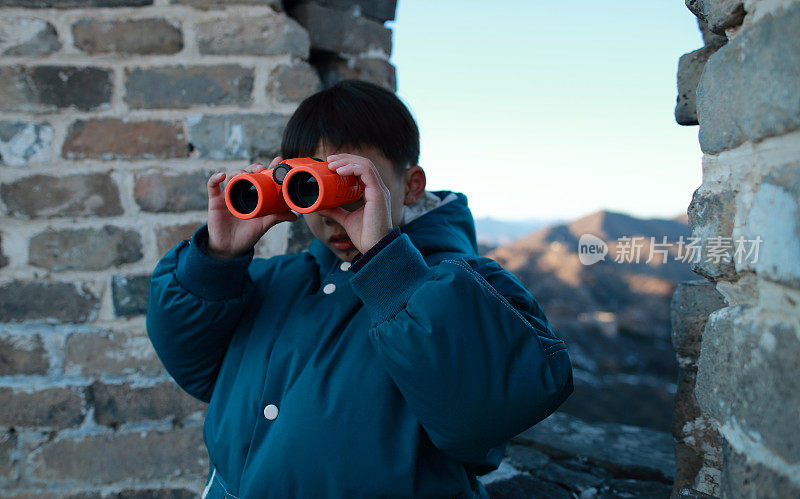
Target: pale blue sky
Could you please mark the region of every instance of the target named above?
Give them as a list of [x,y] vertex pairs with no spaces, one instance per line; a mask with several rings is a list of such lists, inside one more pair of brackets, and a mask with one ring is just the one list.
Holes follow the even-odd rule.
[[421,165],[426,171],[429,190],[452,189],[466,194],[474,215],[510,219],[541,218],[575,218],[603,208],[645,217],[672,217],[684,212],[701,180],[701,154],[697,140],[697,127],[680,127],[673,119],[676,94],[675,76],[679,55],[703,46],[695,19],[681,0],[665,0],[600,2],[587,0],[481,2],[473,0],[399,0],[396,22],[388,24],[394,30],[392,62],[397,66],[398,95],[409,105],[421,128]]

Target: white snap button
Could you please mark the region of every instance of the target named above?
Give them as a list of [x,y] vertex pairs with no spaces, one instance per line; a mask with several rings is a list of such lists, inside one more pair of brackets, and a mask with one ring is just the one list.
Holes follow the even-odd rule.
[[351,262],[345,261],[340,265],[340,269],[343,271],[348,271],[351,265]]
[[278,410],[277,406],[273,404],[268,404],[264,409],[263,414],[264,412],[264,417],[269,420],[275,420],[278,414]]
[[326,294],[330,294],[334,292],[336,288],[335,284],[331,283],[324,285],[323,292]]

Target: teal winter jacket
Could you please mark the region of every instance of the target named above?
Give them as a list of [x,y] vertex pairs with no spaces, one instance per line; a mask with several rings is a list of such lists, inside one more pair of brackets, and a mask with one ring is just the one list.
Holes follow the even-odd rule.
[[[210,459],[209,478],[204,495],[209,498],[314,497],[488,497],[477,476],[498,468],[508,440],[551,414],[573,390],[571,364],[564,342],[555,335],[537,301],[515,277],[491,259],[478,256],[474,223],[465,194],[453,193],[445,202],[400,227],[401,233],[354,272],[317,238],[306,252],[254,259],[254,252],[223,263],[204,254],[208,226],[200,227],[191,239],[180,242],[159,261],[151,278],[146,332],[166,370],[187,393],[209,404],[202,433]],[[433,191],[442,201],[452,192]]]

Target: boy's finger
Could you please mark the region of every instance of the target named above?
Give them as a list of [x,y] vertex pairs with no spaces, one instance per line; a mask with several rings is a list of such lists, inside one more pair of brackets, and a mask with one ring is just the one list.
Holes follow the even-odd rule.
[[219,185],[225,178],[225,173],[219,172],[212,175],[209,179],[207,183],[207,187],[209,196],[217,195],[220,191]]
[[254,163],[245,168],[245,172],[246,171],[250,173],[257,173],[258,171],[265,170],[266,168],[263,164],[259,163]]
[[283,161],[283,158],[280,156],[276,156],[271,162],[269,167],[271,168]]

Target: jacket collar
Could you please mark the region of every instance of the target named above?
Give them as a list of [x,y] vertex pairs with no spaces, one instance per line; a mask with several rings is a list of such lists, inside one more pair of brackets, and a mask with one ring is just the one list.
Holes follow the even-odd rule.
[[[468,205],[467,197],[463,193],[446,190],[439,191],[425,191],[438,197],[441,203],[430,209],[420,211],[418,203],[409,213],[414,213],[414,218],[409,222],[400,226],[401,232],[407,234],[413,244],[424,256],[441,251],[461,253],[472,255],[478,254],[474,220]],[[326,245],[315,237],[308,250],[319,266],[322,276],[327,275],[332,269],[333,265],[338,265],[341,261]]]

